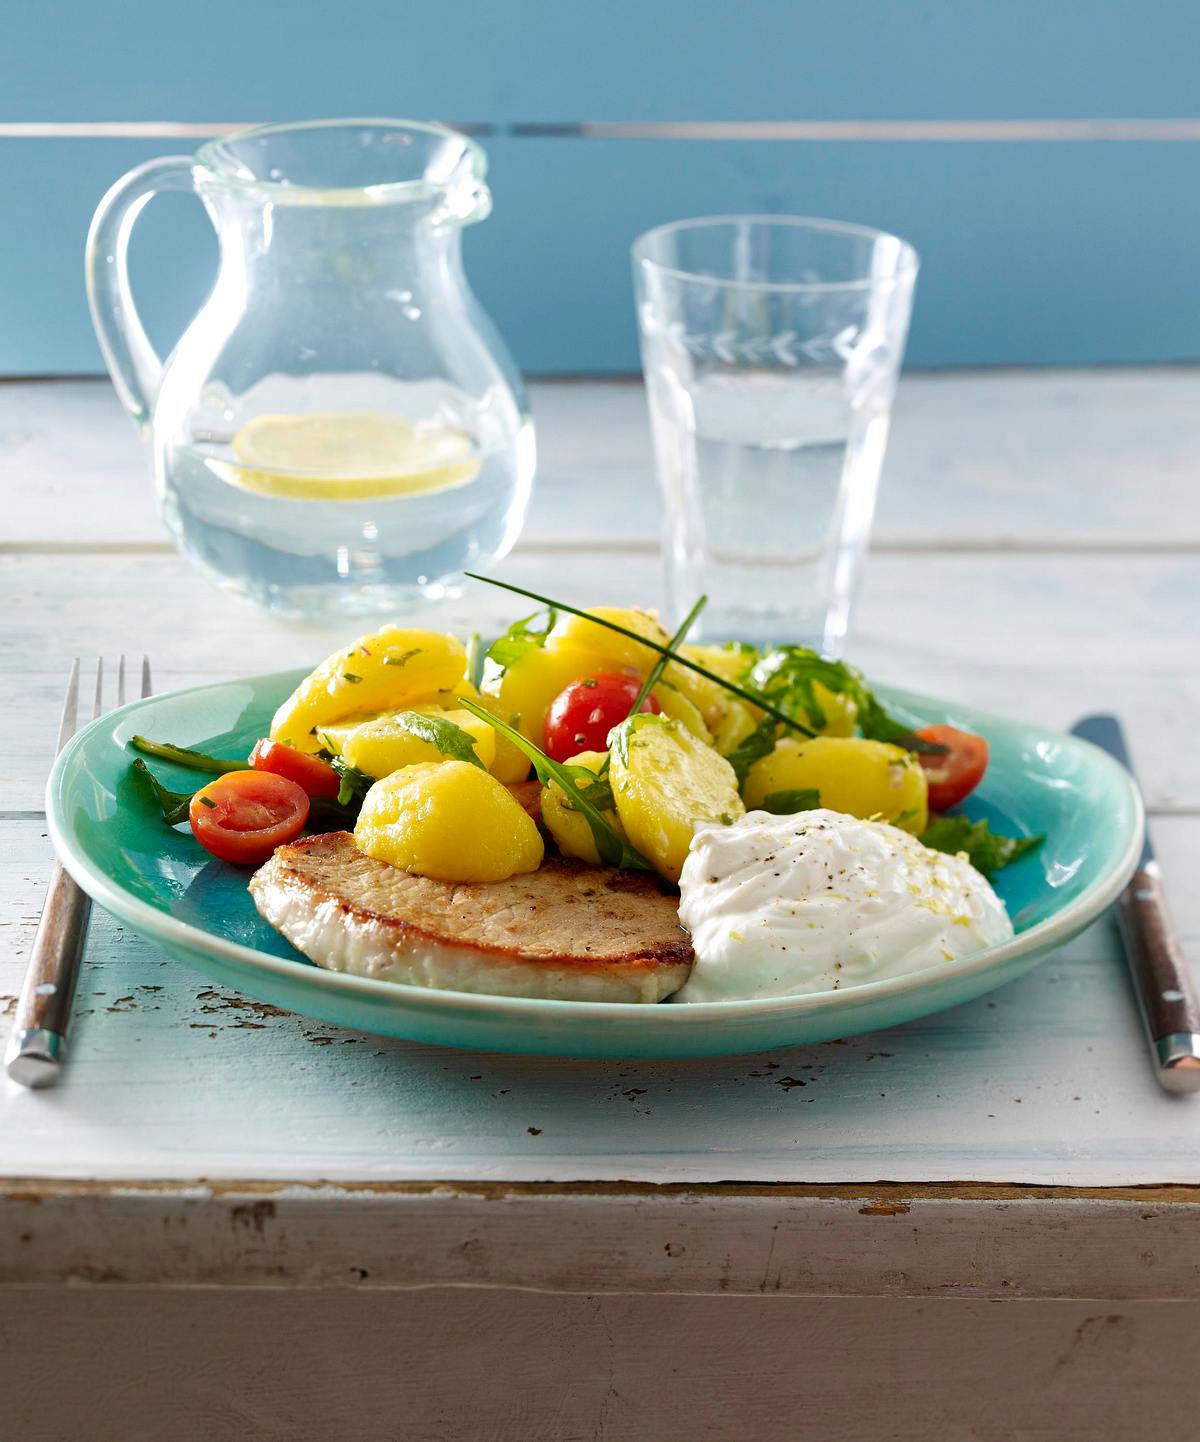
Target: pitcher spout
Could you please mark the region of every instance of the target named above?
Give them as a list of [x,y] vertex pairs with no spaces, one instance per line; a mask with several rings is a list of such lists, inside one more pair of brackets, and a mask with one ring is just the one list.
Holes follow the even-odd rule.
[[412,207],[435,224],[469,224],[490,214],[491,198],[486,182],[486,155],[468,135],[435,123],[367,119],[344,121],[319,121],[259,127],[215,140],[201,148],[196,157],[197,187],[216,196],[228,191],[241,200],[266,206],[338,208]]

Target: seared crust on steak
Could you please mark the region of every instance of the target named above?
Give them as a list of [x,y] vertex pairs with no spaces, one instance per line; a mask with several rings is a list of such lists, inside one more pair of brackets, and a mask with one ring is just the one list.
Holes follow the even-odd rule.
[[501,882],[456,884],[419,876],[370,857],[359,850],[348,832],[335,832],[281,847],[254,875],[249,886],[259,912],[298,949],[324,968],[410,984],[500,995],[585,1000],[656,1002],[676,991],[689,976],[693,947],[677,916],[677,901],[648,873],[600,867],[561,857],[548,858],[539,869]]

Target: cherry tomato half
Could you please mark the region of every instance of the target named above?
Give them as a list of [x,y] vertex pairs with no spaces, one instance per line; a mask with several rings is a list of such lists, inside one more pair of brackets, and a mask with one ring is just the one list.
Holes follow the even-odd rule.
[[[643,682],[636,676],[605,673],[578,679],[567,685],[551,703],[546,717],[544,739],[546,752],[553,759],[563,763],[582,751],[603,751],[607,749],[609,732],[629,715]],[[659,703],[649,696],[639,709],[655,714],[660,713]]]
[[960,802],[978,785],[988,765],[989,747],[985,737],[944,724],[935,724],[917,731],[917,737],[949,748],[943,755],[918,753],[920,762],[926,774],[929,808],[934,811],[943,811]]
[[309,814],[309,796],[296,782],[270,772],[247,770],[224,774],[194,794],[189,806],[189,819],[194,834],[202,846],[217,858],[240,865],[257,865],[269,858],[276,848],[300,835]]
[[300,752],[294,748],[264,737],[257,742],[249,757],[249,764],[255,771],[272,773],[282,776],[298,784],[310,797],[336,799],[340,788],[340,780],[334,769],[319,757]]

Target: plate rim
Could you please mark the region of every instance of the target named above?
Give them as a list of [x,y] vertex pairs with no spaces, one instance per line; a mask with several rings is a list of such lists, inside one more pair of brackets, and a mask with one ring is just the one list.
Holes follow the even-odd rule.
[[719,1018],[777,1020],[807,1017],[830,1009],[849,1010],[935,988],[936,982],[969,977],[1042,953],[1078,933],[1118,897],[1137,867],[1146,825],[1144,800],[1133,776],[1104,750],[1078,736],[897,687],[880,685],[876,689],[903,703],[935,706],[952,715],[956,707],[1007,727],[1025,727],[1083,750],[1115,779],[1129,806],[1132,824],[1119,860],[1059,912],[1002,944],[960,959],[945,970],[926,968],[841,989],[779,996],[669,1005],[506,996],[417,986],[329,970],[311,962],[276,956],[216,935],[153,906],[118,885],[74,843],[65,815],[65,784],[68,768],[93,735],[146,706],[235,685],[260,687],[308,673],[302,667],[201,683],[141,698],[108,712],[79,730],[59,753],[47,781],[45,797],[47,825],[54,850],[63,867],[93,900],[147,937],[192,953],[215,954],[220,960],[368,1002],[399,1003],[392,1009],[465,1014],[478,1018],[519,1021],[537,1018],[579,1022],[587,1018],[667,1026],[676,1030],[707,1026]]

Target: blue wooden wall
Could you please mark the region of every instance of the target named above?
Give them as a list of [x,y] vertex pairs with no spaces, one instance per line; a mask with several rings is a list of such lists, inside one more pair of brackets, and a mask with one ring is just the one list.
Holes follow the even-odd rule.
[[[607,372],[637,368],[627,246],[641,228],[685,215],[750,210],[835,216],[895,230],[913,242],[924,257],[908,359],[926,365],[1146,362],[1200,359],[1200,8],[1191,0],[603,0],[461,0],[456,4],[385,0],[117,0],[6,0],[0,27],[0,373],[71,373],[100,369],[81,284],[87,220],[104,189],[125,169],[155,155],[195,149],[201,138],[171,138],[170,128],[340,115],[431,117],[479,126],[491,160],[495,213],[467,237],[467,266],[476,289],[528,372]],[[134,278],[152,336],[166,349],[205,294],[216,247],[197,202],[171,194],[145,212],[134,247]],[[104,136],[111,123],[140,123],[152,134]],[[681,137],[663,135],[666,122],[689,122]]]

